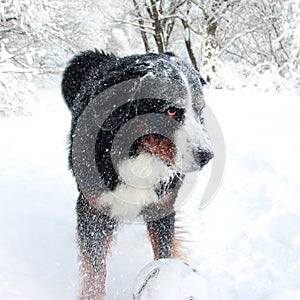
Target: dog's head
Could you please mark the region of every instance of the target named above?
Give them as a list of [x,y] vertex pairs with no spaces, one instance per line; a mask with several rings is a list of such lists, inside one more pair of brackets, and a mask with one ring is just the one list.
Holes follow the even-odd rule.
[[[123,117],[123,124],[136,117],[140,119],[129,132],[137,137],[131,147],[129,153],[132,158],[145,153],[148,153],[159,158],[172,168],[184,173],[199,170],[210,161],[213,156],[208,136],[204,126],[203,110],[205,106],[202,89],[205,82],[200,75],[189,65],[171,53],[161,54],[162,55],[152,54],[137,56],[132,59],[127,58],[126,70],[122,70],[127,78],[133,78],[130,84],[135,87],[128,93],[124,92],[128,100],[122,107],[118,107],[118,113],[122,112]],[[133,77],[133,75],[139,74],[140,77]]]
[[[151,186],[158,189],[161,183],[173,187],[177,181],[173,178],[178,178],[185,173],[200,170],[213,156],[208,137],[204,127],[202,112],[204,107],[202,88],[205,83],[200,74],[189,65],[171,53],[137,55],[121,58],[96,51],[87,51],[74,58],[65,71],[62,84],[62,89],[65,100],[72,113],[73,119],[73,132],[71,132],[71,144],[74,136],[78,136],[79,146],[73,148],[71,168],[74,162],[78,165],[78,173],[76,177],[82,177],[83,181],[93,182],[92,176],[85,176],[91,169],[94,160],[104,183],[101,189],[114,191],[125,182],[131,182],[133,186]],[[89,156],[87,152],[91,148],[95,149],[94,157]],[[130,181],[138,174],[139,180]],[[141,184],[137,183],[141,178]],[[76,131],[76,127],[81,129]],[[150,172],[151,176],[146,175]]]

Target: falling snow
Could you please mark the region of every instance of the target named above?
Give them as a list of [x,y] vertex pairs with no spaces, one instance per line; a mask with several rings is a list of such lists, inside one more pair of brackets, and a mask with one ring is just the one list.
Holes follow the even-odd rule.
[[[300,141],[298,116],[300,109],[299,97],[287,94],[238,92],[205,90],[206,100],[220,122],[226,142],[226,170],[223,182],[213,202],[205,209],[199,211],[198,206],[210,169],[205,169],[198,185],[180,214],[182,224],[186,230],[187,250],[191,265],[198,270],[206,285],[209,300],[256,299],[299,300],[300,268],[300,231],[299,178],[298,174]],[[66,136],[69,130],[70,116],[55,89],[43,92],[53,102],[51,110],[42,110],[31,117],[12,117],[0,120],[1,133],[0,160],[1,171],[0,208],[0,299],[71,299],[75,299],[77,290],[77,256],[75,232],[75,205],[77,192],[74,181],[67,168]],[[144,226],[137,224],[126,224],[116,237],[108,263],[107,300],[130,300],[136,276],[143,267],[152,260],[151,248],[147,240]]]

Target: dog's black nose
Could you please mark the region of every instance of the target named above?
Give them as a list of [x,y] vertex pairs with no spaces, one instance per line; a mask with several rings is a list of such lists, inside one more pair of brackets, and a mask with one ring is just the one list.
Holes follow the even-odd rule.
[[199,150],[194,152],[195,159],[197,164],[202,168],[205,165],[212,159],[214,155],[212,151],[200,149]]

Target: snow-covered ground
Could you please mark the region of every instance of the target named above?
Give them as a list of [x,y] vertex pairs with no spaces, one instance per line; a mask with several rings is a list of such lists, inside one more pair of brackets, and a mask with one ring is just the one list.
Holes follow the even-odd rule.
[[[205,209],[199,210],[197,206],[203,189],[201,182],[180,217],[187,230],[186,243],[191,265],[196,268],[207,282],[208,300],[231,300],[235,299],[250,300],[295,300],[300,298],[300,178],[298,171],[300,164],[300,124],[299,120],[300,106],[299,97],[287,94],[238,92],[218,90],[206,90],[206,99],[221,124],[226,144],[226,169],[223,182],[213,202]],[[76,298],[77,284],[77,254],[75,238],[75,205],[77,194],[75,184],[67,168],[66,136],[69,129],[70,117],[57,89],[43,90],[43,97],[49,100],[49,110],[45,107],[31,117],[13,117],[0,119],[0,299],[19,300],[67,300]],[[108,263],[108,300],[129,300],[136,275],[152,258],[144,227],[137,224],[123,226],[116,239]]]

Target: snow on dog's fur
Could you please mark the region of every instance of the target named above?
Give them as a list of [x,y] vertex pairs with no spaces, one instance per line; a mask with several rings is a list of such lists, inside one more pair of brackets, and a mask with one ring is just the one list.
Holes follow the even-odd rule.
[[[113,234],[121,220],[132,220],[141,217],[146,223],[155,259],[179,256],[178,245],[175,235],[175,216],[174,205],[185,173],[200,170],[213,156],[201,116],[204,105],[202,90],[204,80],[192,67],[171,53],[136,55],[121,58],[95,50],[83,52],[71,60],[63,75],[62,90],[66,102],[72,114],[69,163],[78,184],[79,194],[77,205],[78,239],[81,261],[81,289],[79,295],[79,299],[103,299],[105,294],[105,283],[106,271],[105,260],[109,249]],[[107,114],[104,123],[100,125],[93,145],[85,145],[85,140],[91,133],[86,131],[81,132],[78,128],[89,105],[97,101],[109,107],[111,100],[111,113],[94,107],[89,120]],[[131,145],[127,156],[118,156],[113,148],[117,139],[116,149],[121,149],[132,130],[122,134],[119,142],[117,135],[129,123],[139,118],[142,118],[133,131],[142,133]],[[125,82],[131,85],[130,93],[123,91],[129,101],[120,101],[116,106],[116,94],[108,89]],[[142,131],[147,125],[151,131]],[[76,149],[83,149],[79,156]],[[90,172],[94,165],[97,172]],[[106,97],[100,97],[106,91]],[[113,157],[117,157],[115,163]]]

